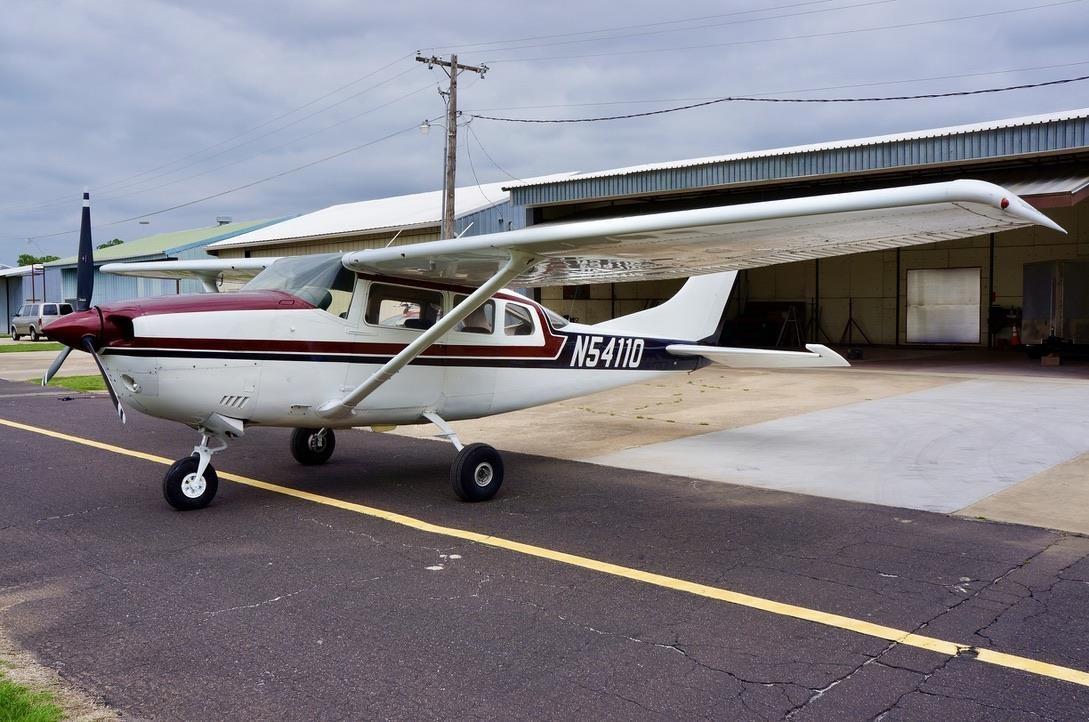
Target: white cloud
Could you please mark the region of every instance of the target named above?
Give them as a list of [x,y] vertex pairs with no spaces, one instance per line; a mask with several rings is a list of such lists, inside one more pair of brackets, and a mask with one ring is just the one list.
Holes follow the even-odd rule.
[[[799,0],[723,4],[710,0],[668,6],[646,0],[618,5],[599,1],[524,4],[494,2],[382,4],[321,0],[304,3],[233,2],[75,1],[46,3],[18,0],[7,4],[0,32],[0,158],[0,260],[9,262],[27,247],[20,239],[76,227],[81,186],[92,186],[95,223],[141,214],[232,188],[374,139],[442,113],[443,104],[433,88],[399,100],[407,92],[442,80],[441,73],[413,62],[408,55],[430,45],[489,42],[666,21],[774,6],[757,18],[860,4],[864,0],[831,0],[785,9]],[[462,109],[701,97],[776,92],[1087,61],[1085,2],[947,24],[773,42],[737,43],[1020,8],[1043,0],[976,0],[958,3],[901,0],[843,10],[724,25],[750,16],[706,19],[696,29],[559,45],[571,35],[520,43],[544,46],[500,52],[495,45],[462,48],[462,62],[493,62],[485,80],[462,75]],[[900,103],[820,106],[727,104],[656,117],[607,123],[535,126],[476,120],[472,126],[494,160],[519,178],[565,170],[594,170],[649,162],[924,128],[1085,106],[1089,84],[985,96]],[[320,165],[217,199],[158,216],[147,227],[131,223],[97,232],[127,238],[212,223],[217,214],[239,219],[291,215],[339,202],[434,189],[441,184],[442,133],[407,134]],[[809,95],[882,95],[993,86],[1087,73],[1088,65],[1071,68],[815,92]],[[349,89],[236,141],[113,186],[105,184],[156,168],[235,136],[401,57],[401,62]],[[668,102],[494,111],[498,116],[567,117],[618,114],[672,105]],[[232,147],[406,70],[406,75],[327,111],[237,148]],[[470,141],[481,182],[504,177]],[[36,247],[64,255],[72,252],[75,236],[38,240]],[[635,53],[572,60],[551,57],[629,50]],[[472,182],[470,165],[462,154],[458,181]],[[715,45],[686,51],[654,52],[660,47]],[[513,57],[542,57],[537,61],[502,62]],[[661,24],[642,33],[679,27]]]

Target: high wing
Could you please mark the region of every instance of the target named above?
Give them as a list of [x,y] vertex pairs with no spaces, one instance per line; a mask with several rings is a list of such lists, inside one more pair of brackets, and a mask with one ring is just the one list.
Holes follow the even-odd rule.
[[197,260],[139,262],[131,263],[112,263],[102,265],[101,270],[108,273],[151,278],[176,279],[197,279],[203,283],[205,290],[216,291],[220,281],[246,282],[271,265],[277,258],[218,259],[210,258]]
[[569,285],[682,277],[929,243],[987,234],[1037,224],[1065,233],[1062,228],[1014,194],[995,184],[974,180],[957,181],[588,221],[546,224],[506,232],[346,253],[342,263],[352,270],[409,278],[439,279],[479,286],[494,276],[497,268],[515,253],[534,261],[510,283],[515,286]]

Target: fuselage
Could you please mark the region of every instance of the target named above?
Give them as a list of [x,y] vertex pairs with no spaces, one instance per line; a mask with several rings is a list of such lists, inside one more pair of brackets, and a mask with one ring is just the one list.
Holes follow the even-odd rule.
[[[646,380],[662,374],[690,371],[707,364],[702,358],[672,356],[664,348],[677,339],[653,338],[565,322],[527,297],[511,292],[500,292],[363,401],[350,417],[330,421],[317,413],[318,407],[359,385],[474,289],[458,286],[351,274],[330,289],[252,290],[230,293],[167,297],[95,307],[84,314],[100,326],[98,351],[121,400],[136,411],[198,427],[213,413],[241,420],[244,424],[299,427],[394,425],[425,422],[422,414],[430,411],[448,420],[475,418],[534,406]],[[60,339],[66,332],[59,327],[46,329]]]

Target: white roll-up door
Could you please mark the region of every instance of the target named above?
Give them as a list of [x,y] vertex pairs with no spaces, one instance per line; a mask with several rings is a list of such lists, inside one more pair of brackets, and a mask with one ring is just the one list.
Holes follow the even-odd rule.
[[981,269],[977,267],[950,269],[913,269],[907,271],[907,341],[915,343],[960,343],[979,344],[981,337],[980,291]]

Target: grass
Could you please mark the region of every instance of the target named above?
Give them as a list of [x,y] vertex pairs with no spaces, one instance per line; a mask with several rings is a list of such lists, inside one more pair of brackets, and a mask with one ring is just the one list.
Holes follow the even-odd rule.
[[[92,375],[83,375],[60,377],[55,377],[50,381],[49,386],[59,386],[78,391],[102,391],[106,390],[105,384],[100,374],[94,374]],[[31,383],[41,385],[41,378],[31,380]],[[0,715],[0,722],[5,722],[4,718]]]
[[45,692],[34,692],[5,678],[0,675],[0,722],[58,722],[63,716],[62,710],[56,705],[52,696]]
[[11,344],[0,344],[0,353],[35,351],[59,351],[64,348],[63,344],[51,342],[38,342],[20,343],[16,342]]

